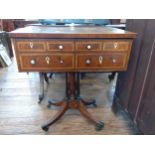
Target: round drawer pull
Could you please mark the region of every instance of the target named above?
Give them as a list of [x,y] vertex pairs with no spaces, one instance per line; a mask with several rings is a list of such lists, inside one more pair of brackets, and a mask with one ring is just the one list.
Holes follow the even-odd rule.
[[37,62],[33,59],[29,61],[31,62],[30,63],[33,65],[37,64],[35,63]]
[[63,49],[63,45],[59,45],[58,47],[60,50]]
[[62,60],[60,60],[60,64],[63,64],[65,62]]
[[46,56],[45,59],[46,63],[49,64],[50,62],[50,57]]
[[92,48],[92,46],[91,45],[87,45],[87,48],[88,50]]
[[112,61],[112,63],[116,63],[116,59],[113,58]]
[[91,62],[90,58],[89,60],[88,58],[86,61],[86,64],[90,64]]
[[31,42],[30,41],[29,45],[32,50],[33,47],[33,43]]

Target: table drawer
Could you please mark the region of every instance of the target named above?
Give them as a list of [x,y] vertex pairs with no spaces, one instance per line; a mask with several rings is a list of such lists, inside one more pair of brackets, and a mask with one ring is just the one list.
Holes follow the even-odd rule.
[[81,41],[76,41],[75,45],[76,43],[75,47],[76,45],[76,51],[101,51],[102,49],[102,41],[90,40],[79,40]]
[[20,64],[21,70],[32,70],[36,71],[41,70],[58,70],[73,69],[74,67],[74,55],[70,54],[38,54],[20,54],[19,57]]
[[56,40],[54,41],[48,41],[47,44],[47,50],[50,51],[63,51],[61,52],[65,51],[69,52],[70,51],[74,51],[74,41],[64,41]]
[[124,40],[119,40],[121,41],[115,40],[106,40],[104,41],[103,42],[103,51],[118,51],[116,52],[121,51],[125,51],[125,52],[129,50],[131,46],[131,41],[127,40],[128,41]]
[[46,43],[44,41],[34,40],[20,40],[15,42],[16,46],[16,48],[18,51],[19,52],[33,52],[31,51],[38,52],[42,52],[46,51]]
[[111,53],[105,53],[101,54],[80,54],[76,55],[76,68],[87,70],[94,70],[95,68],[96,72],[98,70],[115,70],[119,69],[118,70],[122,69],[122,70],[126,68],[127,60],[127,53],[115,53],[117,54]]

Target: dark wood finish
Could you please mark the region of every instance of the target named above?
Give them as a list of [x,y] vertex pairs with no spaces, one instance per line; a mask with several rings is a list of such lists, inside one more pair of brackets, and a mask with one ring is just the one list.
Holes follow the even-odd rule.
[[40,22],[36,19],[32,20],[31,18],[31,20],[19,19],[13,19],[13,21],[15,29],[20,28],[22,28],[29,24],[36,24]]
[[[28,69],[32,71],[56,71],[56,69],[62,71],[68,69],[68,71],[86,71],[91,72],[92,70],[103,71],[103,70],[108,71],[121,71],[126,70],[130,53],[132,43],[132,39],[120,40],[98,40],[94,41],[87,39],[80,40],[80,41],[75,39],[67,41],[68,40],[63,40],[59,39],[55,40],[29,39],[15,39],[14,42],[16,54],[18,61],[17,61],[20,71],[27,71]],[[67,52],[70,55],[72,51],[72,57],[66,57]],[[31,65],[31,59],[35,61],[35,64]],[[48,61],[45,60],[49,57],[50,60]],[[55,55],[59,55],[56,59]],[[67,58],[64,63],[64,58]],[[56,66],[52,63],[57,63]],[[74,43],[75,45],[75,51],[74,48]],[[47,67],[42,67],[45,65]],[[22,62],[25,61],[25,64]],[[85,53],[82,51],[86,51]],[[103,47],[102,45],[103,42]]]
[[27,40],[16,40],[16,48],[18,52],[45,52],[46,50],[46,46],[44,41],[36,40],[29,40],[25,39]]
[[[36,53],[38,54],[20,54],[19,59],[20,63],[19,64],[22,72],[23,71],[36,71],[40,70],[49,71],[69,70],[74,69],[74,55],[70,54],[40,54]],[[34,64],[31,62],[34,61]]]
[[42,126],[42,128],[44,131],[48,131],[49,127],[61,118],[67,110],[68,108],[68,104],[66,102],[62,102],[61,108],[62,107],[56,114],[52,119],[53,120],[51,120],[46,124]]
[[155,134],[155,116],[154,93],[154,82],[155,76],[154,72],[155,52],[155,39],[154,41],[155,31],[152,30],[155,26],[155,20],[128,20],[127,23],[127,29],[138,33],[138,35],[133,44],[133,48],[131,54],[131,58],[130,58],[128,71],[126,73],[122,73],[118,75],[118,79],[115,96],[114,101],[114,105],[118,104],[122,106],[131,116],[132,119],[141,132],[145,134]]
[[26,21],[23,19],[13,19],[14,28],[17,29],[17,28],[21,28],[25,27]]
[[0,21],[0,31],[3,31],[3,23],[1,18]]
[[128,59],[127,57],[127,53],[104,53],[100,54],[80,54],[76,55],[76,68],[82,70],[93,70],[91,71],[100,70],[106,70],[110,71],[121,70],[126,70],[127,63]]
[[[77,76],[78,72],[87,71],[93,72],[114,71],[122,71],[126,70],[130,53],[132,41],[136,34],[135,33],[117,29],[113,28],[97,27],[61,27],[35,26],[32,26],[21,29],[19,29],[10,33],[10,36],[12,39],[16,55],[18,66],[19,71],[36,71],[43,72],[47,71],[66,72],[66,99],[62,102],[54,104],[58,106],[62,106],[62,110],[48,123],[41,128],[46,131],[48,130],[49,126],[58,120],[64,113],[68,108],[73,108],[77,109],[96,126],[97,130],[103,129],[104,124],[95,120],[88,112],[85,107],[85,104],[94,104],[94,102],[87,102],[82,99],[81,100],[79,88],[80,90],[79,78]],[[87,53],[82,52],[87,50]]]
[[103,51],[108,51],[112,52],[113,50],[113,52],[117,51],[115,52],[119,51],[120,53],[120,51],[124,52],[130,50],[132,42],[132,40],[109,40],[111,41],[107,40],[104,40],[103,43]]
[[150,24],[148,20],[146,20],[145,22],[144,20],[145,27],[143,33],[143,37],[141,41],[141,47],[136,68],[136,73],[134,79],[134,83],[132,89],[131,95],[132,97],[129,102],[130,102],[128,107],[130,112],[133,117],[133,118],[136,122],[137,116],[137,112],[139,111],[139,107],[141,103],[141,99],[143,88],[144,90],[143,86],[145,82],[145,76],[148,76],[147,70],[149,66],[149,60],[151,56],[152,49],[154,37],[155,35],[155,31],[151,31],[149,30],[155,26],[155,21],[154,24],[151,20]]
[[[144,84],[144,88],[139,109],[137,112],[137,124],[140,129],[146,134],[155,134],[155,73],[154,69],[155,63],[155,39],[152,44],[152,47],[150,46],[152,48],[152,52],[151,56],[150,63],[147,76],[145,80],[146,80]],[[151,26],[155,26],[155,23],[154,25]]]
[[47,51],[49,51],[58,52],[58,51],[62,52],[67,51],[65,52],[74,51],[74,41],[70,41],[66,40],[67,41],[63,40],[53,40],[55,41],[51,40],[47,42]]
[[104,126],[104,123],[100,122],[99,122],[93,117],[91,115],[86,109],[85,104],[87,104],[85,101],[84,103],[82,98],[81,100],[79,88],[79,83],[77,82],[81,81],[77,78],[79,78],[78,74],[80,73],[75,73],[69,72],[71,73],[66,73],[66,98],[64,100],[57,103],[52,103],[50,100],[50,106],[52,105],[56,106],[60,106],[61,108],[61,110],[57,112],[53,119],[46,124],[42,126],[42,128],[44,131],[48,131],[49,127],[62,117],[62,116],[66,111],[67,110],[71,108],[74,109],[78,109],[82,115],[88,119],[89,121],[95,125],[97,130],[101,130]]
[[10,32],[10,37],[13,38],[52,38],[60,38],[58,39],[67,38],[72,38],[70,39],[77,38],[96,38],[94,39],[101,38],[111,38],[109,39],[116,38],[135,38],[136,34],[132,32],[122,30],[114,28],[100,27],[75,27],[77,28],[71,27],[59,27],[41,26],[28,26],[30,27],[21,28],[14,31]]
[[11,19],[2,19],[3,27],[3,31],[9,32],[14,30],[15,28],[14,27],[13,20]]
[[76,41],[76,51],[101,51],[102,49],[102,41],[92,40],[79,40],[81,41]]
[[139,55],[141,51],[142,41],[143,36],[144,34],[145,24],[145,20],[139,20],[136,22],[133,21],[135,20],[127,20],[127,29],[135,31],[138,34],[133,43],[128,66],[128,70],[125,72],[121,72],[118,74],[118,78],[116,86],[116,90],[114,96],[114,105],[119,104],[127,111],[128,106],[130,98],[130,95],[132,91],[133,81],[134,83],[134,78],[136,73],[136,69]]
[[[27,24],[33,23],[38,21],[34,20],[35,21],[30,20],[32,21],[27,21],[23,19],[1,19],[0,22],[1,20],[2,29],[3,31],[8,32],[12,31],[18,28],[22,28]],[[10,38],[8,36],[6,37],[8,46],[9,48],[11,58],[12,57],[14,56],[13,53],[12,49],[11,44]]]

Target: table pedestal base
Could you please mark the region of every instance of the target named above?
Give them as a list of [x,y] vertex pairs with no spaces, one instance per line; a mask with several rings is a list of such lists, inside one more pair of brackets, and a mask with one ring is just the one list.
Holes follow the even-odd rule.
[[49,123],[46,124],[42,126],[42,128],[44,131],[48,131],[49,127],[62,117],[67,110],[71,108],[71,109],[75,109],[79,110],[81,114],[85,117],[96,126],[96,130],[98,131],[102,129],[104,127],[104,123],[102,122],[97,121],[87,110],[86,107],[86,105],[90,105],[91,104],[95,106],[93,107],[96,107],[95,100],[94,100],[90,102],[84,101],[80,96],[80,90],[79,77],[79,73],[75,73],[69,72],[70,73],[66,73],[66,98],[60,102],[54,103],[50,101],[48,106],[50,107],[52,105],[58,106],[62,107],[60,109]]

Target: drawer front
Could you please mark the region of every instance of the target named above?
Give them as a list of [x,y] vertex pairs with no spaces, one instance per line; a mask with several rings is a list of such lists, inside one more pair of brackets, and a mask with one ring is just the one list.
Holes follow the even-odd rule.
[[131,41],[127,40],[129,41],[121,40],[122,41],[114,40],[106,40],[104,41],[103,42],[103,51],[125,51],[125,52],[129,50],[131,46]]
[[28,54],[30,55],[24,54],[20,54],[19,57],[20,64],[21,70],[31,70],[35,71],[42,70],[60,70],[73,69],[74,67],[74,55],[70,54],[45,54]]
[[127,59],[127,53],[115,53],[117,54],[111,53],[106,53],[102,54],[82,54],[76,55],[76,68],[87,70],[91,70],[95,69],[96,71],[99,70],[118,70],[116,69],[121,70],[126,69]]
[[20,40],[22,41],[17,41],[15,42],[16,46],[16,48],[18,51],[19,52],[34,52],[32,51],[37,52],[42,52],[46,51],[46,43],[43,41],[42,41],[34,40],[36,41],[32,40]]
[[94,40],[89,41],[88,39],[88,41],[84,40],[85,41],[82,40],[80,41],[76,41],[75,45],[76,47],[76,51],[101,51],[102,49],[102,41],[94,41],[96,40],[92,41]]
[[47,44],[47,50],[50,51],[61,51],[59,52],[63,51],[61,52],[65,51],[69,52],[70,51],[74,51],[74,41],[62,41],[56,40],[58,41],[48,41]]

